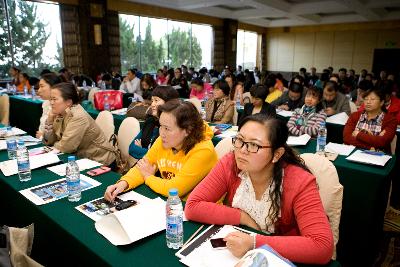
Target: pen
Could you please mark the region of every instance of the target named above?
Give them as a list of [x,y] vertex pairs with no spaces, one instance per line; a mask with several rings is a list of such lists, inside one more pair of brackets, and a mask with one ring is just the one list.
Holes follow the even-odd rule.
[[377,156],[381,156],[385,155],[385,153],[378,151],[376,151],[364,150],[363,153]]
[[187,241],[183,244],[182,248],[186,246],[197,234],[201,231],[204,226],[205,225],[201,225],[195,232],[195,233],[191,235]]

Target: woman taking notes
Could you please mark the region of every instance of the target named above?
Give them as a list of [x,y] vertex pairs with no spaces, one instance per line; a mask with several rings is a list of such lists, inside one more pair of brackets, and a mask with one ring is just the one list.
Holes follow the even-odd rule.
[[52,87],[50,95],[51,112],[46,120],[45,129],[43,137],[43,142],[47,145],[53,145],[54,148],[64,153],[75,153],[80,158],[88,158],[101,163],[105,165],[109,165],[114,162],[115,156],[111,146],[101,130],[96,124],[92,117],[87,113],[79,103],[79,99],[76,87],[71,83],[59,83]]
[[[180,196],[187,196],[190,192],[208,173],[217,161],[217,156],[212,143],[205,135],[205,126],[198,111],[192,103],[188,102],[181,103],[179,100],[171,100],[158,108],[159,120],[160,125],[159,130],[159,137],[143,158],[125,175],[115,184],[108,187],[104,196],[108,201],[113,201],[116,196],[121,192],[128,189],[134,188],[144,183],[157,193],[168,197],[169,188],[177,188]],[[161,177],[155,176],[157,169],[160,173]]]
[[[234,151],[223,157],[200,184],[193,190],[186,203],[185,214],[188,219],[208,224],[229,225],[245,225],[272,234],[271,236],[257,235],[253,236],[240,232],[234,232],[225,237],[227,247],[234,256],[240,257],[253,248],[267,244],[289,260],[299,263],[318,264],[325,264],[331,259],[333,251],[333,237],[328,220],[322,205],[315,178],[308,170],[298,156],[286,143],[288,136],[288,130],[285,124],[278,119],[270,118],[263,114],[257,114],[248,117],[241,123],[238,134],[233,140]],[[223,197],[225,205],[215,203]]]

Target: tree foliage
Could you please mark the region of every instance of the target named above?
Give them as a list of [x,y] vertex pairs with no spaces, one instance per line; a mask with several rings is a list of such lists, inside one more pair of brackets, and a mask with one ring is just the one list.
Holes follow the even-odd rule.
[[202,51],[199,43],[196,37],[191,37],[190,31],[184,31],[174,28],[170,33],[166,34],[158,40],[153,39],[150,20],[146,27],[145,33],[140,36],[135,36],[134,31],[135,25],[130,26],[128,22],[120,17],[120,37],[121,59],[121,67],[122,71],[126,71],[128,68],[135,67],[142,70],[144,72],[153,72],[167,63],[169,57],[170,61],[169,67],[177,67],[183,64],[197,68],[201,67],[202,55]]
[[[14,61],[16,66],[32,75],[32,74],[37,75],[42,69],[47,68],[52,69],[60,67],[60,64],[50,65],[42,62],[43,54],[43,49],[51,33],[46,30],[47,24],[43,23],[37,15],[37,4],[24,1],[6,0],[8,6],[11,36],[13,41]],[[1,27],[0,34],[1,72],[6,73],[11,66],[12,62],[9,48],[10,44],[8,40],[7,24],[4,5],[2,4],[0,21]],[[58,45],[58,51],[61,52],[62,50]],[[62,59],[62,54],[57,57]]]

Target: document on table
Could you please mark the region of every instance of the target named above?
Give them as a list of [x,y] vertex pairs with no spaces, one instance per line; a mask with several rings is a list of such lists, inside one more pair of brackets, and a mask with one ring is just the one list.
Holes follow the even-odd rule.
[[289,136],[287,141],[287,145],[292,146],[306,145],[311,138],[312,137],[307,134],[304,134],[300,136]]
[[381,166],[385,166],[385,165],[392,157],[381,152],[377,152],[365,150],[356,150],[353,154],[346,158],[347,160],[355,162],[368,164]]
[[355,148],[355,146],[351,145],[340,144],[329,142],[325,147],[325,151],[328,152],[337,154],[345,156],[351,155],[350,154]]
[[2,139],[5,139],[5,137],[14,136],[22,135],[26,134],[26,132],[18,128],[14,127],[12,127],[11,132],[12,133],[8,133],[4,136],[1,136]]
[[277,116],[278,115],[285,117],[291,117],[293,115],[294,111],[288,111],[284,110],[276,109]]
[[336,114],[329,117],[326,120],[327,123],[337,124],[341,125],[345,125],[349,117],[345,112],[341,112],[341,113]]
[[129,244],[166,229],[165,201],[159,198],[141,202],[130,208],[106,215],[96,222],[95,225],[96,230],[112,243],[114,246]]
[[[65,178],[47,183],[19,191],[21,194],[31,201],[36,205],[41,205],[45,204],[64,198],[68,196],[67,184]],[[101,183],[93,179],[81,174],[80,177],[80,183],[81,191],[83,191],[100,185]]]
[[[0,140],[0,150],[6,150],[7,148],[6,140]],[[25,142],[25,146],[31,146],[36,145],[39,143],[37,142]],[[39,141],[40,143],[40,140]]]
[[[36,169],[40,167],[56,163],[60,161],[57,155],[52,153],[45,153],[47,154],[42,154],[29,157],[30,165],[30,169]],[[10,176],[18,173],[17,159],[12,159],[14,160],[3,161],[5,162],[0,162],[0,169],[3,173],[6,176]]]
[[[100,166],[103,164],[86,158],[84,159],[80,159],[75,162],[79,165],[78,166],[80,171],[87,170],[85,169],[89,169]],[[60,176],[65,176],[66,174],[66,167],[67,163],[63,163],[65,164],[62,164],[46,168],[49,170]]]
[[126,115],[127,111],[127,108],[121,108],[123,109],[119,109],[111,111],[112,114],[119,115]]

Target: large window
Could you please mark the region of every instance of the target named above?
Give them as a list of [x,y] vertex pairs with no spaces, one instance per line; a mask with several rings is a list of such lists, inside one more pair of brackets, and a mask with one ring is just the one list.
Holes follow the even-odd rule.
[[[8,23],[7,23],[6,8],[2,0],[0,7],[0,54],[0,77],[7,77],[9,68],[15,66],[32,76],[38,76],[43,69],[58,70],[63,64],[60,18],[59,13],[59,6],[55,4],[37,3],[20,0],[6,0],[8,9]],[[11,27],[9,32],[7,24]]]
[[248,69],[252,70],[256,67],[257,61],[258,40],[258,34],[254,32],[250,32],[241,30],[238,30],[237,35],[237,56],[236,60],[237,64],[243,66],[243,69]]
[[145,72],[155,72],[164,65],[171,67],[177,67],[183,64],[194,67],[197,69],[204,66],[210,69],[211,65],[212,29],[211,26],[181,22],[164,19],[160,19],[120,14],[119,19],[120,19],[121,69],[123,73],[129,68],[135,67]]

